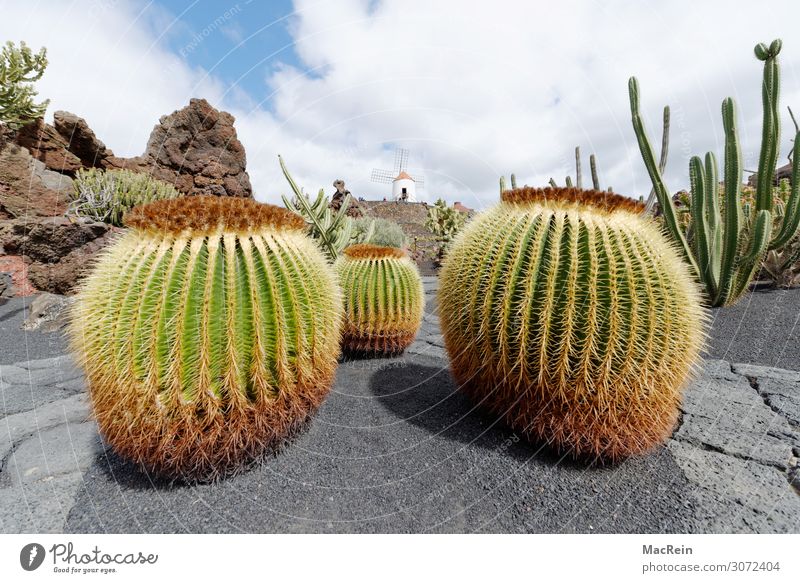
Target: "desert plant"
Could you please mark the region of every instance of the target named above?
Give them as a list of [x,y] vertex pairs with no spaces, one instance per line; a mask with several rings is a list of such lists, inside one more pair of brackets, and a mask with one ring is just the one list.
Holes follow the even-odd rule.
[[755,47],[756,58],[764,62],[762,91],[763,111],[763,130],[754,211],[748,220],[744,212],[741,194],[742,170],[735,105],[731,97],[723,100],[722,109],[725,137],[724,201],[720,201],[717,161],[713,153],[707,153],[704,161],[695,155],[690,162],[692,242],[687,238],[658,166],[639,112],[639,87],[635,77],[630,78],[629,87],[632,121],[644,162],[649,174],[661,209],[666,230],[679,246],[695,277],[703,283],[707,304],[714,306],[732,305],[744,294],[767,251],[781,248],[796,235],[800,221],[800,166],[797,151],[800,141],[795,138],[792,174],[792,189],[780,229],[773,233],[774,213],[772,187],[779,142],[780,120],[778,113],[779,83],[778,55],[781,49],[781,40],[774,40],[769,47],[762,43]]
[[33,102],[37,94],[32,85],[41,78],[48,63],[46,56],[46,48],[41,48],[39,52],[35,54],[24,42],[20,42],[19,47],[9,40],[0,51],[0,121],[12,130],[16,130],[25,125],[43,116],[49,103],[49,99],[37,104]]
[[379,246],[401,248],[405,248],[407,244],[407,238],[400,225],[393,221],[382,218],[363,217],[353,220],[353,243],[367,243]]
[[444,338],[453,374],[461,387],[476,403],[505,418],[513,429],[577,455],[614,460],[643,451],[668,437],[677,419],[682,387],[693,371],[704,341],[705,314],[687,265],[650,217],[640,215],[645,205],[609,192],[561,188],[506,190],[500,204],[477,216],[454,241],[442,271],[438,303]]
[[466,214],[459,211],[452,207],[448,206],[444,200],[440,198],[433,205],[428,207],[425,227],[440,241],[446,244],[450,242],[458,233],[464,225],[467,218]]
[[344,353],[390,355],[401,353],[412,343],[421,323],[424,307],[424,293],[420,276],[416,266],[401,249],[367,244],[348,246],[335,265],[343,292],[345,309],[342,343]]
[[352,219],[347,216],[347,210],[352,200],[351,194],[346,195],[337,211],[330,208],[330,201],[324,193],[324,189],[320,189],[317,198],[312,202],[290,175],[281,156],[278,157],[282,171],[294,194],[291,200],[283,194],[282,199],[286,208],[302,217],[307,223],[308,231],[312,238],[316,240],[331,263],[336,260],[343,249],[350,244],[352,236]]
[[[580,147],[576,145],[575,152],[576,180],[574,185],[581,190],[583,187],[583,182]],[[590,154],[590,168],[592,181],[594,190],[601,190],[597,167],[596,158],[595,154]],[[565,183],[568,188],[574,187],[570,176],[566,176]],[[549,183],[551,187],[558,188],[556,181],[550,177]],[[516,189],[516,184],[512,180],[512,189]],[[611,192],[611,187],[608,187],[608,191]]]
[[789,288],[800,286],[800,236],[797,236],[781,248],[768,251],[761,263],[762,270],[761,277],[765,278],[777,287]]
[[117,226],[122,226],[124,214],[136,206],[159,200],[178,198],[182,194],[170,184],[156,179],[145,173],[140,173],[127,170],[105,170],[91,168],[78,170],[76,178],[73,182],[74,190],[68,213]]
[[86,372],[94,411],[102,435],[115,451],[145,468],[173,478],[205,480],[231,473],[276,447],[305,424],[330,389],[337,365],[342,303],[336,275],[316,245],[304,234],[304,220],[289,211],[243,198],[198,196],[156,202],[133,209],[125,218],[130,230],[104,251],[81,286],[70,331],[71,344]]
[[[761,262],[761,268],[760,277],[778,287],[788,288],[800,286],[800,233],[783,245],[778,248],[769,250]],[[776,221],[773,227],[773,232],[780,229],[785,218],[785,210],[791,197],[791,187],[788,180],[784,179],[773,191]],[[754,202],[745,197],[745,217],[749,214]]]
[[[433,206],[428,207],[425,226],[436,238],[439,244],[438,251],[435,260],[436,263],[441,264],[448,249],[451,242],[465,225],[467,219],[467,215],[450,206],[440,197]],[[515,178],[512,173],[512,180],[515,184]]]

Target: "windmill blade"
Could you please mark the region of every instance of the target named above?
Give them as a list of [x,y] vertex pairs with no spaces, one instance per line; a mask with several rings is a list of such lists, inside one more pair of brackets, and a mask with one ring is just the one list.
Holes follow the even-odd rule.
[[394,167],[395,171],[395,176],[406,169],[407,164],[409,155],[409,150],[402,148],[397,148],[395,152],[395,163]]
[[373,169],[371,176],[371,182],[382,183],[387,184],[393,182],[396,175],[389,171],[385,170]]
[[415,175],[411,175],[415,183],[415,186],[420,189],[424,189],[424,178],[423,176]]

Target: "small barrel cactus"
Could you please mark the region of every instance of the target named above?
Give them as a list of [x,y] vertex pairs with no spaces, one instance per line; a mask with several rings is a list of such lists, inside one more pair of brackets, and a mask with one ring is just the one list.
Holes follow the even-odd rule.
[[424,293],[419,273],[415,265],[401,249],[365,244],[359,244],[347,247],[335,265],[343,292],[345,311],[342,344],[344,352],[352,355],[399,354],[412,343],[421,323],[424,307]]
[[104,251],[82,284],[70,328],[71,342],[87,375],[94,412],[102,435],[119,454],[171,479],[206,480],[230,474],[276,447],[306,422],[330,389],[337,365],[342,307],[336,276],[315,244],[304,233],[304,220],[291,212],[248,199],[200,196],[155,202],[132,210],[125,218],[131,230]]
[[693,372],[705,340],[705,316],[698,287],[674,246],[665,239],[652,219],[641,217],[642,204],[612,193],[565,188],[524,188],[503,192],[501,203],[478,217],[455,239],[441,275],[439,313],[454,376],[470,398],[506,419],[511,427],[533,439],[545,441],[578,457],[612,461],[644,451],[668,437],[677,419],[682,387]]

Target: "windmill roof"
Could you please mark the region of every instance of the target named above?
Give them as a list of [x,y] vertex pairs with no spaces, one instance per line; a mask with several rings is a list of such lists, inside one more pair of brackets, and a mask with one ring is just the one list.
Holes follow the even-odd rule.
[[403,179],[409,179],[413,181],[415,180],[409,174],[402,170],[394,180],[395,181]]

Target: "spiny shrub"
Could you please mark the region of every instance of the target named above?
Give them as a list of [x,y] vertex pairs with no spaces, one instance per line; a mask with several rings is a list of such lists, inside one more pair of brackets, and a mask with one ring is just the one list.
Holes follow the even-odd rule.
[[81,288],[70,328],[71,342],[87,374],[94,411],[102,435],[119,454],[168,477],[202,481],[229,474],[273,449],[305,424],[330,389],[338,359],[342,302],[335,274],[316,245],[305,235],[303,219],[283,209],[242,198],[197,196],[157,202],[134,209],[125,219],[131,230],[104,251]]
[[359,244],[348,247],[335,265],[338,273],[344,296],[345,315],[342,345],[345,352],[351,354],[399,354],[412,343],[421,323],[424,307],[424,293],[419,273],[415,264],[398,248]]
[[525,188],[503,192],[501,203],[473,220],[453,243],[441,275],[439,310],[445,342],[455,379],[475,402],[504,417],[512,428],[536,440],[545,440],[574,455],[613,461],[648,449],[668,437],[677,419],[682,387],[692,372],[704,342],[705,315],[699,290],[674,245],[668,242],[651,219],[640,216],[643,205],[613,193],[565,188]]
[[407,244],[407,238],[400,225],[393,221],[382,218],[363,217],[353,220],[353,239],[358,243],[368,243],[372,245],[399,248],[404,248]]
[[117,226],[122,226],[124,215],[134,207],[156,201],[177,198],[182,194],[170,184],[153,178],[147,174],[124,170],[101,170],[92,168],[79,170],[74,181],[74,191],[70,209],[70,213]]

